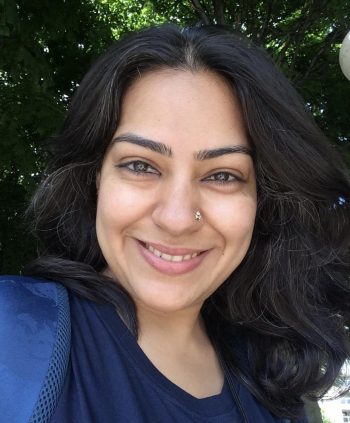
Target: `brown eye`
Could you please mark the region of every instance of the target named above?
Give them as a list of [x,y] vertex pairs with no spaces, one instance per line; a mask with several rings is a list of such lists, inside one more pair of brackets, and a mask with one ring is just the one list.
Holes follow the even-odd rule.
[[146,162],[139,160],[135,160],[117,165],[118,168],[124,168],[130,171],[131,172],[138,174],[159,174],[159,172],[153,167]]
[[239,177],[229,172],[223,171],[212,174],[208,177],[203,180],[206,181],[222,184],[227,184],[244,181],[241,177]]

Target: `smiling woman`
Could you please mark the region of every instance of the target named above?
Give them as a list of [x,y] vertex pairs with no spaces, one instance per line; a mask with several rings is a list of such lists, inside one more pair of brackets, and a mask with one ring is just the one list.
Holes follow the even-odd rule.
[[[350,352],[346,323],[350,318],[349,255],[350,226],[349,177],[294,90],[264,52],[246,40],[223,29],[212,27],[179,28],[169,24],[132,33],[118,42],[99,59],[80,84],[61,132],[52,143],[52,158],[47,175],[35,195],[28,211],[41,246],[41,255],[25,269],[32,278],[14,279],[13,286],[35,293],[47,286],[39,301],[48,297],[50,289],[68,289],[72,335],[67,373],[62,372],[64,382],[46,414],[49,422],[237,422],[264,423],[305,421],[302,397],[314,399],[323,394],[333,383]],[[44,309],[30,295],[31,311]],[[47,323],[45,316],[39,317],[39,324]]]
[[[143,307],[165,312],[191,309],[197,316],[206,299],[211,295],[242,261],[249,247],[254,226],[256,206],[256,188],[253,161],[249,153],[248,141],[238,102],[226,82],[212,72],[193,73],[183,70],[160,70],[145,75],[134,82],[124,96],[118,128],[113,138],[114,142],[104,158],[97,185],[98,196],[96,222],[97,238],[109,271],[133,298],[139,311]],[[202,217],[200,224],[193,216],[198,208]]]

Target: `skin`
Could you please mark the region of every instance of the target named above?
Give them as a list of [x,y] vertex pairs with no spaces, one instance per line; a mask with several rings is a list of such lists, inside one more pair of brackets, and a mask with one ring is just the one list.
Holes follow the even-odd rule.
[[[210,72],[193,72],[167,69],[143,75],[130,86],[123,99],[120,122],[112,143],[105,156],[97,182],[98,196],[96,227],[99,244],[108,264],[106,272],[112,275],[130,294],[135,302],[140,330],[138,343],[148,357],[161,372],[180,387],[199,398],[219,393],[222,387],[223,377],[215,352],[208,338],[200,316],[202,304],[240,264],[247,252],[252,236],[256,210],[256,183],[252,156],[239,150],[250,149],[238,101],[225,81],[219,76]],[[186,271],[181,264],[172,265],[157,257],[155,266],[144,243],[149,243],[164,252],[182,255],[186,252],[204,252],[194,260],[196,266]],[[198,160],[198,151],[216,149],[230,146],[239,151],[204,160]],[[167,154],[162,154],[144,146],[138,145],[140,138],[167,145]],[[193,214],[200,209],[202,220],[196,221]],[[220,184],[220,177],[227,181]]]

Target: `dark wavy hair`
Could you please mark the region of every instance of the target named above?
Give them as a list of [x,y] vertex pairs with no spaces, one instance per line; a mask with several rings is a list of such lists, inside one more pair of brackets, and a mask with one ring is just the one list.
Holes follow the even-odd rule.
[[96,197],[95,180],[104,156],[117,127],[123,95],[133,81],[141,75],[165,68],[196,71],[208,70],[222,76],[238,96],[254,156],[258,194],[257,217],[250,249],[242,263],[205,303],[202,311],[210,334],[221,350],[225,360],[258,399],[274,414],[285,417],[296,417],[300,411],[302,395],[313,399],[329,390],[350,352],[348,330],[350,301],[349,270],[350,212],[349,203],[350,183],[344,167],[319,129],[296,92],[262,49],[223,28],[202,26],[183,29],[167,24],[129,34],[114,45],[98,60],[84,78],[71,103],[68,115],[59,134],[54,138],[51,146],[52,156],[46,177],[35,194],[28,211],[42,250],[41,256],[27,267],[26,274],[62,282],[70,290],[88,299],[113,302],[137,337],[137,326],[134,304],[128,294],[114,281],[100,273],[107,266],[97,241],[95,227]]

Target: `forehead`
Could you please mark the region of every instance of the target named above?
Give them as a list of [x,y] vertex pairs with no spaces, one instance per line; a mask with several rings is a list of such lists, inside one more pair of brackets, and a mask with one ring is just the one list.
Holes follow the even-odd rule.
[[206,71],[192,72],[185,70],[176,70],[167,69],[148,73],[135,80],[126,92],[122,100],[121,113],[116,135],[126,132],[132,132],[144,137],[160,141],[172,146],[172,149],[193,147],[195,150],[218,147],[229,144],[243,145],[248,146],[247,138],[240,106],[233,89],[222,77],[212,72]]

